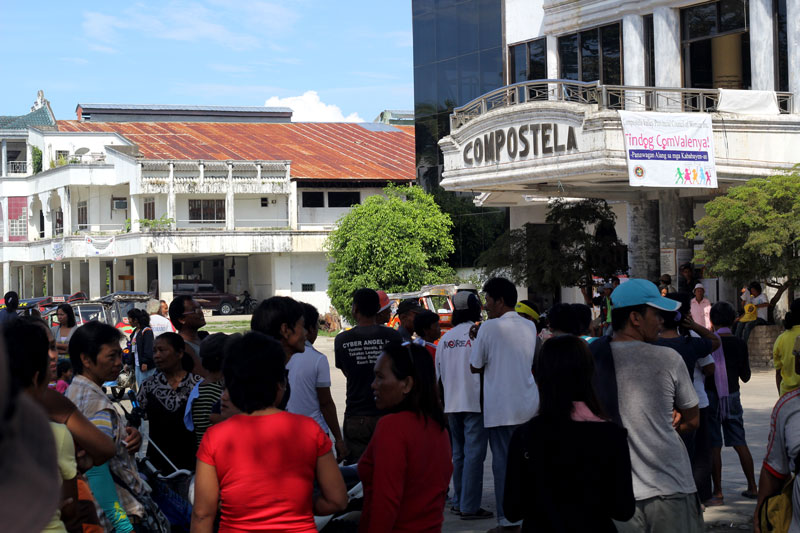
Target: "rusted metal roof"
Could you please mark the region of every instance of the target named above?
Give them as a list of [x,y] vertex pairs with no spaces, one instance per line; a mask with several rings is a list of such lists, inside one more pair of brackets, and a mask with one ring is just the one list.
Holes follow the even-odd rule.
[[324,180],[333,179],[372,179],[398,181],[410,181],[415,179],[415,148],[413,127],[395,126],[389,131],[370,131],[356,123],[224,123],[178,122],[110,122],[98,123],[60,120],[56,123],[60,132],[113,132],[121,135],[137,145],[143,158],[152,160],[291,160],[291,178]]

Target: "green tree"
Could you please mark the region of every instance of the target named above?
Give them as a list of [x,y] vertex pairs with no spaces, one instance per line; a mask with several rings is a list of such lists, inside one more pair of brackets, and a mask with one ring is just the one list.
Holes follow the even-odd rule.
[[418,187],[387,186],[384,191],[385,196],[372,196],[340,218],[325,244],[331,262],[328,266],[329,282],[328,295],[339,314],[351,321],[351,295],[354,290],[367,287],[393,292],[416,290],[423,285],[447,282],[455,278],[454,272],[447,262],[454,249],[450,231],[452,224],[450,217],[439,209],[432,196]]
[[695,256],[694,261],[706,265],[707,272],[744,284],[752,280],[761,280],[778,291],[770,301],[770,316],[775,305],[786,290],[798,284],[800,277],[800,165],[796,165],[791,171],[766,178],[751,179],[746,184],[732,188],[723,196],[719,196],[705,205],[705,214],[686,235],[690,238],[702,238],[704,246]]
[[627,249],[617,237],[614,228],[615,214],[603,199],[586,199],[575,201],[556,200],[551,201],[545,224],[527,224],[521,228],[507,231],[485,252],[480,256],[479,263],[487,275],[506,275],[520,286],[538,286],[553,290],[567,286],[585,287],[591,283],[592,275],[607,279],[627,270]]

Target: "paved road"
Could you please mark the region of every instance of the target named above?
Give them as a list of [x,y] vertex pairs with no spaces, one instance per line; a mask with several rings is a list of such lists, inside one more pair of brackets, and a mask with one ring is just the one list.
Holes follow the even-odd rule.
[[[755,461],[757,478],[765,452],[771,410],[778,397],[776,390],[773,371],[762,371],[754,373],[749,383],[742,385],[742,398],[748,443]],[[754,507],[754,502],[739,495],[746,487],[746,481],[738,462],[738,458],[732,448],[723,448],[723,485],[725,506],[708,508],[704,515],[709,531],[740,530],[748,530]],[[344,412],[345,380],[340,371],[334,367],[333,346],[333,337],[319,337],[314,346],[327,355],[331,366],[332,386],[332,395],[336,403],[339,416],[341,421]],[[495,526],[494,519],[466,522],[446,512],[443,531],[450,532],[475,533],[483,532]],[[495,512],[494,491],[491,470],[491,452],[484,465],[484,486],[482,507]]]

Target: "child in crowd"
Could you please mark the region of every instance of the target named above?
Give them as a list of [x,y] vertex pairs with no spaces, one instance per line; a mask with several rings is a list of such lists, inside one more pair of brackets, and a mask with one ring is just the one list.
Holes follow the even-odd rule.
[[417,336],[416,343],[426,348],[435,360],[436,344],[441,336],[441,330],[439,320],[439,315],[429,310],[425,310],[417,314],[414,319],[414,329]]
[[57,365],[57,379],[55,389],[62,394],[64,394],[72,380],[73,376],[73,372],[71,364],[69,360],[60,360]]

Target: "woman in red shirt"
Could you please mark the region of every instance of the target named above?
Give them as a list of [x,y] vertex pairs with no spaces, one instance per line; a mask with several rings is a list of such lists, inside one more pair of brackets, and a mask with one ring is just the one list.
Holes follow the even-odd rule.
[[377,407],[390,413],[381,418],[367,448],[358,464],[358,471],[364,487],[364,505],[359,528],[359,533],[424,533],[442,531],[443,511],[452,470],[450,441],[445,428],[445,417],[436,393],[433,360],[425,349],[415,344],[391,342],[385,346],[375,365],[375,377],[372,386]]
[[[241,336],[235,336],[226,345],[223,372],[231,402],[242,412],[208,429],[203,437],[198,453],[194,504],[191,529],[192,533],[211,533],[218,507],[221,513],[219,532],[259,532],[272,531],[306,533],[317,532],[312,514],[328,515],[343,509],[347,503],[346,487],[331,450],[331,442],[313,419],[284,412],[277,408],[285,389],[285,356],[281,344],[261,333],[251,332]],[[319,487],[319,495],[312,499],[312,489],[315,479]]]

